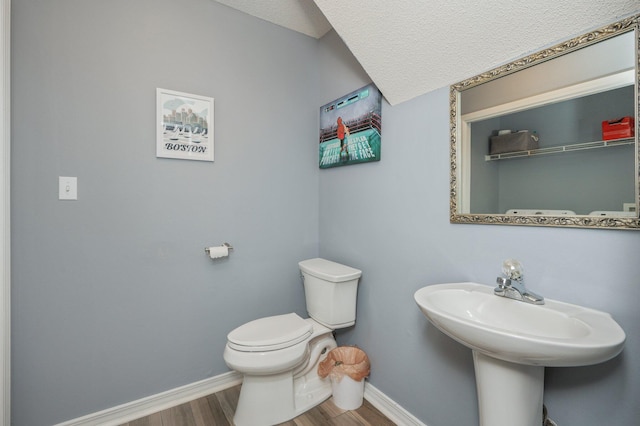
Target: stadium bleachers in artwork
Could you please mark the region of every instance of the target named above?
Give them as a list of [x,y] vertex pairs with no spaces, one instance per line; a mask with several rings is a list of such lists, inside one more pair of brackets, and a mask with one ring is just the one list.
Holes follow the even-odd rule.
[[[372,111],[360,117],[344,122],[344,123],[349,129],[350,133],[354,134],[367,129],[373,129],[377,131],[380,136],[381,134],[381,116],[377,113]],[[337,138],[337,124],[329,128],[325,128],[320,131],[319,143],[321,143]]]

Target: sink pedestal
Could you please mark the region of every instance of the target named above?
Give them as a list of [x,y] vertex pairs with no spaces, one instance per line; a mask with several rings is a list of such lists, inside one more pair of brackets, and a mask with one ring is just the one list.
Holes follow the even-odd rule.
[[479,407],[480,426],[538,426],[542,425],[543,399],[544,367],[512,363],[487,356],[473,349],[473,355]]

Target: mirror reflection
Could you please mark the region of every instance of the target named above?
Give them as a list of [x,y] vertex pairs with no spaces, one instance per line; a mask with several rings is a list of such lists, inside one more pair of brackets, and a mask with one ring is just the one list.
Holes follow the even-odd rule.
[[455,223],[486,223],[594,227],[638,228],[638,153],[636,136],[638,99],[638,53],[636,45],[638,21],[637,16],[538,53],[452,86],[451,91],[451,221]]

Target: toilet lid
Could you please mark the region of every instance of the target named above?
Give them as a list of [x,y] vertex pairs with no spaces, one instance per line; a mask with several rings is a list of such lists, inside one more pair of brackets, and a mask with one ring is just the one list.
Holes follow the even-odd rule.
[[306,321],[293,312],[289,314],[267,317],[255,320],[247,323],[235,329],[229,333],[227,337],[229,346],[234,349],[247,352],[269,351],[276,350],[292,346],[305,340],[311,335],[313,328],[312,324]]

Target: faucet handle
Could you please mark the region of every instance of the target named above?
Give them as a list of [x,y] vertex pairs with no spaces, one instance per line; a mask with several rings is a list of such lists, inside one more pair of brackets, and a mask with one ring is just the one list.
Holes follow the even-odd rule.
[[512,259],[508,259],[503,262],[502,269],[503,274],[507,277],[512,280],[521,281],[523,278],[524,269],[522,265],[518,260]]
[[498,278],[497,276],[496,282],[501,289],[511,286],[511,280],[508,278],[504,278],[506,277],[499,276]]

